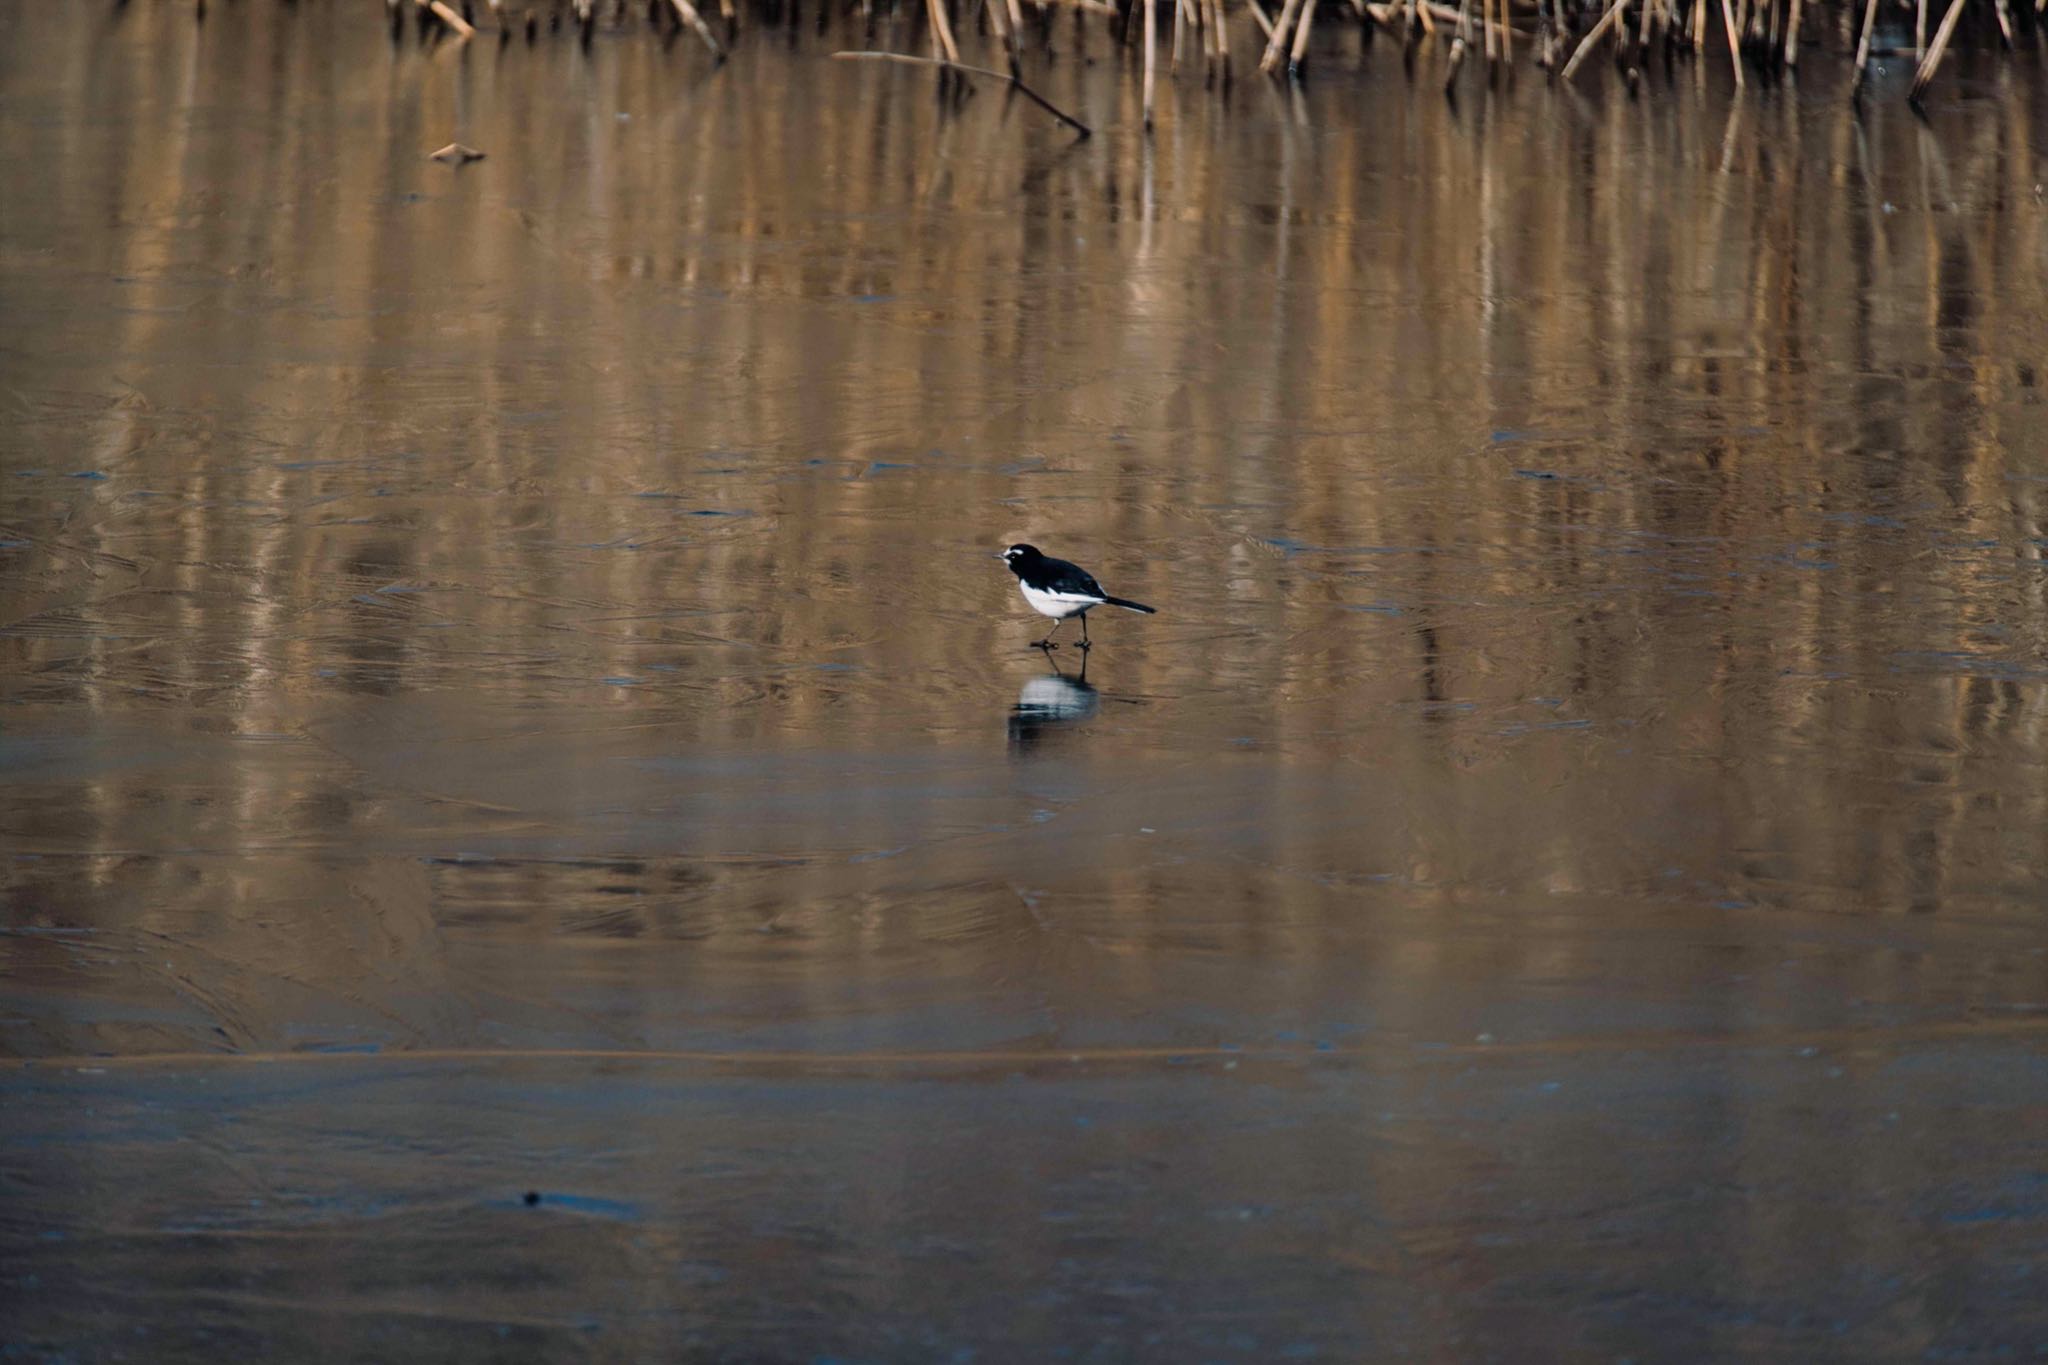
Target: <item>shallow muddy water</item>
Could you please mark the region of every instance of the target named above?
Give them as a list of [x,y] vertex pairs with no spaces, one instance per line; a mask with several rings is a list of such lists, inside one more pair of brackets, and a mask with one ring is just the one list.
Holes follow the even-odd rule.
[[[1526,73],[1448,104],[1405,83],[1397,51],[1327,24],[1308,86],[1169,87],[1150,143],[1105,31],[1058,24],[1037,84],[1098,129],[1084,142],[991,84],[948,113],[926,73],[825,60],[860,28],[747,33],[723,70],[640,29],[423,51],[364,7],[8,6],[0,20],[0,831],[0,1261],[6,1344],[25,1359],[1151,1360],[2008,1359],[2048,1349],[2048,407],[2048,118],[2032,58],[1957,67],[1923,123],[1888,74],[1858,120],[1825,70],[1734,99],[1721,69],[1681,64],[1634,103],[1602,72],[1567,94]],[[1092,656],[1027,650],[1040,631],[993,552],[1026,538],[1161,611],[1094,620]],[[459,171],[424,155],[454,139],[487,153]]]

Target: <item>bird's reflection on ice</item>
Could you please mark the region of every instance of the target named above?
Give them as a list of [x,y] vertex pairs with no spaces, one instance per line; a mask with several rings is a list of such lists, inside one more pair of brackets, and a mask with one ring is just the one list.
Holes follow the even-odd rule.
[[1096,713],[1100,699],[1096,689],[1086,681],[1087,659],[1084,654],[1078,674],[1070,675],[1061,670],[1048,651],[1046,657],[1052,671],[1025,681],[1009,716],[1008,730],[1011,746],[1019,751],[1033,748],[1062,729],[1084,722]]

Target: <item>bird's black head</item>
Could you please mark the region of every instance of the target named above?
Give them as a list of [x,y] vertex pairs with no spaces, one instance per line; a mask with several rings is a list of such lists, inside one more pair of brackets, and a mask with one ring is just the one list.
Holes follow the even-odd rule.
[[1000,556],[1016,574],[1021,575],[1032,566],[1042,561],[1044,557],[1038,549],[1028,544],[1012,544]]

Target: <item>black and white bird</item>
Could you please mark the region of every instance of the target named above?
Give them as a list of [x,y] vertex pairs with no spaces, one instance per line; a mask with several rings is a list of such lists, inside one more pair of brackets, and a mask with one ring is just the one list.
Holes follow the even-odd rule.
[[1153,607],[1106,594],[1090,574],[1071,562],[1046,556],[1029,544],[1013,544],[999,555],[1018,578],[1022,595],[1034,610],[1055,620],[1055,625],[1036,646],[1048,649],[1057,648],[1052,639],[1066,618],[1081,616],[1083,635],[1079,648],[1089,649],[1086,613],[1097,606],[1114,606],[1145,614],[1156,614]]

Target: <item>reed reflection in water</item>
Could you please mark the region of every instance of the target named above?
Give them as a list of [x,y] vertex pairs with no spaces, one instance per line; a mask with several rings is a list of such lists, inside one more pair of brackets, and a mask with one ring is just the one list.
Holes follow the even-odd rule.
[[[1852,118],[1824,81],[1733,96],[1703,67],[1656,105],[1518,81],[1447,106],[1411,96],[1394,51],[1332,45],[1314,86],[1182,99],[1168,85],[1150,142],[1107,45],[1065,49],[1045,88],[1101,131],[1084,145],[989,90],[949,114],[922,78],[826,61],[842,34],[743,44],[725,69],[636,37],[421,53],[346,7],[17,7],[0,17],[0,158],[17,193],[0,202],[0,624],[6,931],[0,938],[9,1339],[45,1354],[873,1359],[1548,1357],[1880,1359],[2036,1350],[2043,1239],[2044,584],[2048,263],[2039,91],[2007,61],[1923,122],[1881,101]],[[1022,539],[1074,557],[1162,614],[1118,620],[1087,661],[1046,659],[994,549]],[[489,153],[459,172],[424,158],[452,138]]]

